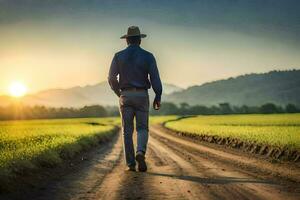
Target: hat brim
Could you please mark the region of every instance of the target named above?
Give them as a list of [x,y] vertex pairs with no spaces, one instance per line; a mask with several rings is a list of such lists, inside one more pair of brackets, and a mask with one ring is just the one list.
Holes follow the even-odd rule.
[[142,38],[144,38],[148,35],[144,34],[132,35],[126,35],[128,34],[121,36],[120,39],[125,39],[129,37],[140,36]]

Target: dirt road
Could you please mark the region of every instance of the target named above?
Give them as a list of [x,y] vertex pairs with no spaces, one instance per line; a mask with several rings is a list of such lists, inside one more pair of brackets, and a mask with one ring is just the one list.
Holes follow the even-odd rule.
[[85,157],[86,161],[75,170],[55,181],[53,181],[34,195],[34,199],[139,199],[248,199],[299,199],[300,195],[300,186],[299,182],[293,182],[280,177],[286,176],[296,181],[300,179],[299,168],[295,167],[287,168],[248,156],[237,151],[204,144],[198,144],[166,133],[157,127],[152,126],[147,155],[148,169],[148,173],[130,172],[124,172],[124,163],[121,137],[119,136],[110,144]]

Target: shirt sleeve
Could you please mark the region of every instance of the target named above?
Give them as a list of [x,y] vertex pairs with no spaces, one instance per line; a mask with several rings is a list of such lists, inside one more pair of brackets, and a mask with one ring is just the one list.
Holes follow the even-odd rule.
[[156,95],[154,100],[159,102],[161,101],[162,89],[162,84],[161,82],[159,73],[156,62],[155,57],[151,54],[149,69],[150,81],[153,89]]
[[120,96],[120,91],[118,78],[117,77],[119,74],[117,59],[117,56],[115,55],[112,61],[109,72],[108,81],[109,84],[111,88],[116,94],[118,96]]

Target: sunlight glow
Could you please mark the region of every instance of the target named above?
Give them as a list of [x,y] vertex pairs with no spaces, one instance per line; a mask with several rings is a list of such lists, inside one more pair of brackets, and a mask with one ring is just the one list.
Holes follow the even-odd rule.
[[21,97],[25,95],[27,91],[27,89],[26,85],[22,84],[24,83],[18,82],[13,82],[10,86],[9,91],[11,96],[16,97]]

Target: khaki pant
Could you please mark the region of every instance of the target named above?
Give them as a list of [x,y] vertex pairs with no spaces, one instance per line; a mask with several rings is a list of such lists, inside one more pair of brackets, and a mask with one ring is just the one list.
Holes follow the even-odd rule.
[[135,166],[135,155],[132,136],[134,131],[134,116],[136,121],[137,141],[137,145],[136,152],[142,151],[145,155],[148,141],[148,133],[149,111],[149,98],[148,93],[145,89],[145,91],[125,91],[121,92],[120,101],[119,99],[120,106],[120,110],[122,121],[123,145],[126,163],[129,166]]

